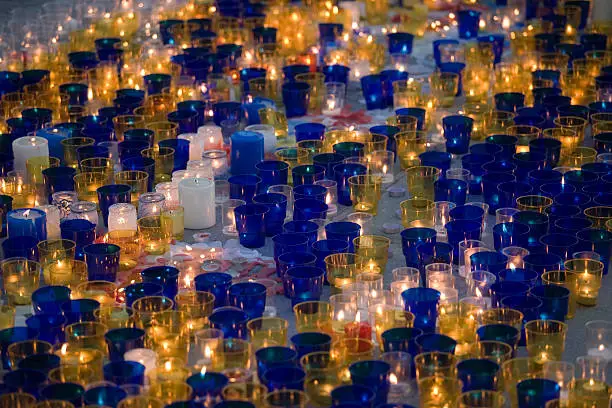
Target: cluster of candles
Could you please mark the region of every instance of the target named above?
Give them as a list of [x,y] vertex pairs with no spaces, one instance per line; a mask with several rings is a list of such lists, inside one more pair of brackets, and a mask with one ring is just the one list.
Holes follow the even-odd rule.
[[[71,8],[44,15],[59,23],[45,35],[26,35],[1,63],[0,82],[0,207],[5,303],[0,309],[0,355],[5,372],[0,389],[0,408],[74,408],[89,404],[123,408],[240,407],[388,407],[418,394],[420,407],[608,407],[611,393],[604,374],[612,355],[612,322],[600,320],[586,323],[586,354],[572,363],[562,361],[569,320],[583,307],[595,307],[612,252],[612,58],[610,25],[589,25],[589,1],[569,0],[546,11],[530,0],[523,9],[495,7],[490,20],[469,0],[448,15],[449,26],[434,22],[433,69],[431,75],[411,75],[413,43],[428,27],[421,7],[390,10],[387,0],[356,2],[306,1],[303,5],[219,0],[214,3],[165,1],[154,7],[122,0],[116,9],[92,8],[76,19]],[[271,240],[277,277],[240,279],[221,271],[224,253],[218,248],[170,253],[170,243],[185,239],[185,232],[218,226],[246,248],[262,248]],[[399,203],[401,248],[407,266],[393,269],[390,286],[384,284],[392,238],[377,234],[373,225],[384,190],[399,179],[408,187],[387,189],[392,197],[410,196]],[[390,116],[382,123],[330,127],[318,122],[347,118],[347,95],[359,84],[367,110]],[[281,290],[291,302],[294,322],[277,316],[274,299]],[[16,327],[16,313],[25,306],[34,313]],[[71,21],[80,27],[66,34],[62,24]],[[399,233],[400,226],[386,225],[385,234]],[[326,282],[333,294],[322,299]],[[338,221],[349,205],[354,212]],[[516,357],[523,345],[529,357]],[[302,22],[315,21],[317,31]],[[398,17],[388,26],[389,12]]]

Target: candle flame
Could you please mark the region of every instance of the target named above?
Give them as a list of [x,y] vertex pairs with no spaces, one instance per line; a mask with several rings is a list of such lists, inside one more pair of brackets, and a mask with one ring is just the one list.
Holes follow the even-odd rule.
[[345,319],[345,315],[343,310],[340,310],[338,313],[337,318],[339,321],[343,321]]
[[26,210],[23,214],[23,216],[27,218],[28,216],[29,218],[30,213],[30,209]]
[[210,358],[212,356],[212,352],[211,348],[207,345],[206,344],[204,352],[204,356],[207,358]]
[[361,312],[359,311],[358,310],[355,316],[355,321],[356,323],[360,323],[361,321]]
[[187,251],[191,251],[193,249],[190,245],[186,245],[185,248]]
[[392,372],[389,376],[389,380],[390,384],[394,384],[394,385],[398,383],[398,381],[397,376],[393,373]]
[[481,292],[479,288],[475,288],[475,293],[477,298],[481,298],[483,297]]
[[598,347],[599,352],[600,351],[603,351],[605,349],[605,345],[604,344],[600,344]]
[[68,344],[66,343],[65,342],[62,346],[60,351],[62,355],[66,355],[67,353]]
[[169,372],[170,371],[172,370],[172,365],[171,361],[166,361],[164,365],[164,369]]
[[205,376],[207,370],[206,366],[203,366],[200,372],[201,377],[202,376]]

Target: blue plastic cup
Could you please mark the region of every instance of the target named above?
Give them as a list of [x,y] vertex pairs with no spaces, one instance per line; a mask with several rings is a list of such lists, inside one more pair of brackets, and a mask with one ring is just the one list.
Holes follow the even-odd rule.
[[310,67],[307,65],[294,64],[296,65],[288,65],[282,68],[285,82],[296,82],[295,77],[300,74],[310,73]]
[[552,271],[562,269],[563,263],[563,259],[559,255],[552,253],[531,253],[523,258],[525,267],[534,270],[540,274],[540,275],[548,271]]
[[62,313],[67,319],[67,324],[71,324],[79,322],[89,322],[96,321],[95,312],[100,309],[100,303],[93,299],[75,299],[64,302],[61,306]]
[[554,204],[545,210],[548,215],[550,227],[550,233],[554,232],[554,226],[557,220],[562,218],[573,217],[581,217],[584,211],[579,207],[575,205],[570,205]]
[[310,301],[318,301],[322,295],[325,271],[315,266],[297,266],[288,269],[284,277],[285,287],[287,291],[287,295],[291,300],[293,306],[299,303]]
[[130,327],[128,328],[118,328],[107,331],[104,336],[108,347],[109,357],[110,361],[122,361],[125,353],[130,350],[137,348],[144,348],[145,331],[139,328],[134,328]]
[[229,305],[232,306],[237,307],[245,311],[250,319],[258,318],[262,316],[265,308],[266,300],[266,287],[262,284],[254,282],[242,282],[231,285],[228,293]]
[[46,386],[40,390],[40,400],[50,400],[50,399],[66,401],[77,407],[82,406],[85,390],[83,386],[79,384],[71,382],[66,382],[62,383],[55,383]]
[[368,75],[361,78],[362,93],[366,103],[367,110],[383,109],[387,106],[386,104],[386,100],[383,93],[383,83],[381,75]]
[[328,205],[321,200],[304,198],[295,200],[294,204],[293,219],[296,220],[302,220],[306,221],[314,219],[326,219],[327,217]]
[[317,258],[316,266],[326,271],[325,258],[330,255],[340,253],[348,253],[348,245],[345,241],[336,239],[326,239],[324,240],[320,240],[312,244],[312,251],[313,255]]
[[416,328],[400,327],[386,330],[381,335],[384,352],[398,352],[396,351],[406,352],[414,356],[418,354],[417,346],[415,341],[417,337],[423,334],[423,330]]
[[74,241],[76,243],[75,254],[75,260],[84,260],[84,252],[83,248],[88,245],[93,243],[95,239],[95,232],[96,224],[90,222],[90,221],[82,219],[69,219],[61,222],[60,226],[62,239],[66,239]]
[[505,297],[510,296],[523,296],[528,294],[530,288],[527,284],[518,282],[508,281],[502,282],[497,282],[491,285],[491,302],[494,307],[501,307],[502,301]]
[[440,292],[434,289],[428,288],[412,288],[404,291],[401,295],[404,302],[405,310],[413,313],[415,317],[413,327],[423,330],[424,333],[430,333],[435,331],[438,314],[438,305],[440,298]]
[[520,268],[513,268],[509,269],[505,269],[499,272],[499,280],[502,282],[506,281],[510,281],[524,283],[533,288],[538,282],[540,278],[540,274],[532,269]]
[[554,204],[577,206],[583,210],[591,206],[591,197],[587,194],[578,191],[571,193],[568,192],[560,193],[554,197]]
[[120,247],[114,244],[102,243],[95,243],[83,247],[84,259],[87,265],[89,280],[103,280],[111,282],[115,282],[119,268],[120,251]]
[[513,217],[514,222],[522,223],[529,227],[529,234],[527,240],[527,248],[537,249],[541,245],[539,239],[547,233],[549,224],[548,216],[545,214],[533,211],[518,211]]
[[417,247],[422,244],[436,244],[437,232],[431,228],[414,227],[406,229],[401,232],[402,250],[406,260],[406,266],[411,267],[419,267],[419,256],[417,251]]
[[47,375],[41,371],[29,369],[17,369],[12,371],[8,371],[3,378],[3,383],[9,389],[5,392],[12,392],[21,391],[32,395],[38,397],[41,389],[47,381]]
[[375,404],[376,396],[375,392],[369,387],[361,385],[354,384],[352,385],[342,385],[335,388],[331,391],[332,406],[339,407],[353,404],[360,407],[367,408],[373,408]]
[[348,367],[352,382],[355,385],[362,385],[368,387],[373,390],[375,394],[374,401],[376,405],[386,403],[390,388],[389,375],[391,371],[391,367],[389,363],[379,360],[367,360],[355,362]]
[[286,217],[287,205],[287,198],[285,195],[277,193],[267,193],[265,194],[260,194],[253,197],[253,203],[267,207],[269,211],[264,215],[265,231],[267,237],[274,236],[282,232],[282,226]]
[[275,185],[283,185],[287,184],[289,166],[286,162],[270,160],[265,160],[255,165],[256,171],[261,180],[259,184],[259,192],[263,193],[267,192],[268,187]]
[[313,243],[316,242],[318,233],[319,227],[315,222],[309,221],[297,220],[286,222],[283,226],[283,233],[300,233],[305,235],[308,239],[308,244],[307,251],[309,251]]
[[332,339],[332,337],[326,333],[316,332],[303,332],[293,335],[290,339],[291,344],[298,354],[298,358],[310,353],[317,352],[326,352],[330,351]]
[[31,369],[40,371],[48,375],[49,371],[59,367],[61,359],[58,355],[53,354],[41,353],[37,353],[26,357],[17,363],[17,367],[20,369]]
[[347,86],[349,76],[350,68],[343,65],[336,64],[332,65],[327,65],[322,68],[322,71],[325,76],[325,82],[338,82],[343,83]]
[[535,170],[539,170],[543,168],[545,160],[545,156],[537,153],[529,152],[523,152],[517,153],[513,156],[513,162],[517,166],[514,173],[518,180],[526,180],[530,171]]
[[476,333],[478,337],[479,341],[497,341],[505,343],[514,348],[515,350],[519,342],[521,334],[520,330],[512,326],[504,324],[487,324],[479,327]]
[[115,184],[111,185],[107,185],[97,188],[98,201],[105,227],[108,225],[109,207],[114,204],[121,203],[131,203],[131,188],[129,185],[121,184]]
[[345,164],[340,164],[334,167],[335,175],[335,179],[337,183],[338,199],[339,204],[348,206],[352,205],[348,180],[351,176],[367,174],[367,169],[364,165],[353,163],[349,163]]
[[541,319],[549,319],[561,321],[565,321],[569,309],[570,295],[570,290],[560,285],[539,285],[531,288],[530,295],[538,299],[542,302],[540,313]]
[[386,106],[393,106],[393,94],[394,96],[393,87],[393,82],[408,79],[408,72],[396,70],[397,69],[381,70],[380,75],[382,80],[383,90],[383,94],[385,101]]
[[326,128],[324,124],[316,123],[309,122],[307,123],[302,123],[295,126],[295,131],[296,143],[304,140],[323,140]]
[[440,179],[434,182],[434,193],[435,201],[447,201],[452,202],[458,205],[464,205],[466,201],[468,189],[468,185],[465,181],[456,179]]
[[246,339],[248,334],[247,325],[249,318],[246,312],[241,309],[234,307],[222,307],[214,310],[213,313],[209,316],[209,320],[211,327],[222,331],[224,335],[224,338],[237,338]]
[[557,166],[560,159],[562,145],[560,141],[555,139],[549,138],[540,138],[529,141],[529,151],[545,156],[544,167],[546,169],[551,169]]
[[549,401],[560,398],[560,387],[558,383],[552,380],[540,378],[530,378],[519,382],[516,386],[517,395],[519,408],[544,407]]
[[317,200],[323,203],[325,202],[325,198],[327,194],[327,189],[321,185],[307,184],[303,184],[293,188],[294,200],[307,199],[312,199]]
[[346,159],[352,157],[362,157],[364,154],[365,144],[357,142],[341,142],[333,145],[333,149],[334,153],[342,156]]
[[[501,147],[495,145],[482,143],[478,146],[483,146],[482,148],[472,149],[474,147],[479,145],[473,145],[471,147],[471,153],[465,155],[461,157],[462,168],[463,168],[471,172],[471,177],[468,182],[469,188],[469,193],[472,195],[482,195],[482,177],[485,173],[483,166],[486,163],[493,162],[495,159],[495,154],[499,154],[502,150]],[[488,151],[492,153],[480,153],[480,151]]]
[[240,244],[248,248],[259,248],[265,245],[265,225],[264,218],[269,211],[268,207],[258,204],[245,204],[234,209],[234,213],[236,222],[236,227],[238,232]]
[[211,292],[215,297],[214,307],[217,308],[222,307],[227,305],[227,301],[229,288],[232,282],[232,277],[230,274],[222,272],[211,272],[197,275],[194,280],[196,291]]
[[527,246],[529,233],[529,226],[516,222],[510,222],[497,224],[493,227],[493,239],[495,250],[500,251],[509,246],[514,246],[523,247]]
[[54,286],[44,286],[34,291],[31,296],[33,310],[35,314],[61,314],[61,305],[65,302],[70,300],[71,289],[65,286]]
[[310,97],[310,85],[305,82],[289,82],[282,85],[282,96],[287,118],[303,116],[307,114]]
[[528,183],[533,187],[533,191],[536,192],[540,191],[542,185],[545,184],[557,183],[561,184],[563,177],[562,173],[554,170],[546,169],[540,170],[533,170],[528,173]]
[[540,242],[544,247],[547,253],[557,255],[564,261],[572,258],[573,254],[578,246],[578,238],[570,234],[556,233],[551,233],[544,235],[540,238]]
[[152,283],[161,285],[163,289],[162,292],[163,296],[167,297],[173,300],[178,292],[178,280],[180,272],[177,268],[170,266],[152,266],[141,271],[141,277],[144,282]]
[[389,54],[401,54],[408,55],[412,53],[414,35],[409,33],[403,32],[398,32],[396,33],[387,34],[388,44],[388,50]]
[[501,183],[498,186],[498,198],[499,196],[498,204],[499,208],[516,207],[516,199],[522,196],[528,195],[532,192],[534,188],[530,185],[526,183],[517,181]]
[[289,347],[279,346],[262,347],[254,353],[257,365],[257,376],[263,384],[263,374],[270,369],[276,367],[293,367],[297,365],[297,352]]
[[272,237],[273,247],[273,254],[276,266],[277,276],[281,276],[280,270],[279,257],[283,254],[289,252],[308,252],[310,249],[309,239],[307,235],[302,233],[281,233]]
[[457,15],[459,38],[463,39],[467,39],[474,38],[478,36],[480,20],[481,11],[465,9],[467,10],[460,10]]
[[348,252],[354,252],[354,247],[353,240],[359,236],[361,231],[361,226],[356,223],[345,221],[338,221],[336,222],[331,222],[325,226],[326,237],[329,239],[340,240],[346,242],[348,246]]
[[458,263],[458,259],[454,257],[453,248],[450,244],[442,242],[438,242],[434,243],[424,243],[417,246],[417,250],[419,262],[418,267],[420,271],[421,282],[425,285],[426,277],[425,267],[430,264],[435,263],[448,263],[446,264]]
[[84,395],[84,404],[87,405],[103,404],[103,406],[116,407],[120,401],[124,399],[128,396],[128,392],[121,387],[110,385],[101,385],[99,386],[95,386],[87,390]]
[[325,178],[332,180],[335,178],[335,174],[334,167],[338,165],[343,164],[344,156],[334,153],[322,153],[317,155],[313,156],[313,162],[315,165],[319,165],[325,168]]
[[454,354],[457,343],[457,341],[450,337],[443,334],[435,333],[426,333],[419,336],[415,339],[415,343],[418,349],[419,353],[436,352],[442,352],[447,353]]
[[143,364],[133,361],[114,361],[104,365],[103,370],[104,380],[111,382],[119,386],[129,384],[133,384],[144,385],[145,366]]
[[612,232],[601,229],[589,229],[591,228],[578,231],[576,235],[579,240],[578,246],[581,250],[597,252],[600,256],[600,260],[604,265],[603,271],[604,275],[608,273],[608,267],[609,265],[612,247]]
[[494,94],[496,109],[502,111],[515,112],[524,106],[525,96],[523,93],[513,92],[505,92],[501,93]]
[[293,185],[295,186],[313,184],[317,181],[325,179],[325,167],[318,165],[301,165],[295,166],[292,170],[292,175]]
[[446,152],[434,151],[429,151],[420,154],[418,156],[422,166],[430,166],[435,167],[441,170],[442,174],[445,174],[448,169],[450,168],[451,164],[452,157],[451,153]]
[[251,203],[253,198],[257,193],[259,185],[262,179],[257,176],[248,174],[239,175],[231,176],[228,180],[230,187],[230,199],[239,199],[244,201],[247,203]]
[[276,390],[288,389],[303,390],[306,377],[305,371],[298,367],[294,366],[279,366],[275,367],[272,367],[263,373],[263,382],[271,393]]
[[456,115],[443,117],[443,122],[444,136],[446,140],[446,151],[453,154],[464,154],[468,152],[469,144],[473,127],[474,120],[468,116]]
[[31,329],[39,333],[38,340],[46,341],[53,345],[55,344],[64,342],[65,337],[64,334],[64,329],[66,325],[66,318],[60,314],[42,313],[31,316],[26,319],[26,326]]
[[492,273],[498,278],[499,273],[506,268],[508,257],[498,252],[492,251],[480,251],[469,256],[472,271],[476,271],[480,270],[487,271]]
[[457,376],[462,382],[463,386],[462,391],[465,392],[473,390],[496,390],[500,379],[499,376],[500,366],[496,363],[487,359],[467,359],[457,363]]
[[455,259],[459,259],[459,244],[461,241],[474,240],[480,240],[482,225],[482,221],[470,220],[454,220],[447,223],[445,226],[447,232],[448,242],[453,248],[453,256]]
[[163,296],[163,288],[160,283],[146,282],[138,282],[129,285],[125,288],[124,292],[125,296],[125,302],[127,307],[131,307],[134,302],[139,299],[143,297],[154,296]]

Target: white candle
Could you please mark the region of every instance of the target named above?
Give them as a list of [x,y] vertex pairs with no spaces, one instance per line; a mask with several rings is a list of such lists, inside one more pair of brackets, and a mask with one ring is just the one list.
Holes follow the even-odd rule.
[[194,177],[195,172],[191,171],[183,170],[177,170],[172,173],[172,182],[178,185],[178,184],[182,179]]
[[114,204],[109,207],[108,228],[109,232],[119,230],[137,231],[137,211],[134,205],[127,203],[117,203],[119,204]]
[[602,344],[597,348],[590,348],[587,352],[588,356],[595,357],[600,357],[606,360],[607,361],[611,361],[612,359],[612,352],[609,348]]
[[[190,160],[187,164],[187,169],[189,172],[189,178],[203,178],[214,179],[214,170],[210,164],[207,160],[196,160],[194,161]],[[185,179],[185,177],[182,178]]]
[[274,127],[272,125],[260,124],[246,126],[245,130],[248,131],[258,132],[264,136],[264,154],[272,154],[276,147],[276,140],[277,140]]
[[189,160],[200,160],[202,156],[203,148],[203,138],[199,134],[195,133],[186,133],[178,135],[178,139],[183,139],[189,141]]
[[135,348],[124,353],[124,360],[137,362],[145,366],[145,375],[146,375],[156,368],[157,362],[157,354],[153,350],[145,348]]
[[228,170],[228,165],[227,152],[224,150],[210,150],[208,151],[204,151],[202,156],[202,161],[207,164],[203,167],[207,168],[212,167],[214,177],[217,178],[226,174]]
[[14,140],[12,144],[14,156],[14,170],[26,173],[26,162],[28,158],[40,156],[49,157],[48,141],[42,137],[30,136],[26,136]]
[[214,182],[207,178],[191,178],[179,181],[179,200],[184,209],[184,226],[188,229],[200,229],[209,228],[215,225],[216,214],[215,211],[215,191]]
[[158,183],[155,187],[155,191],[163,194],[165,198],[165,202],[167,206],[172,207],[176,206],[179,202],[178,185],[178,181],[176,182],[168,182]]
[[35,208],[45,211],[46,217],[47,239],[61,239],[60,222],[60,211],[58,207],[54,205],[43,205]]
[[198,128],[198,134],[201,138],[203,143],[203,150],[208,150],[221,149],[223,146],[223,138],[222,134],[221,127],[213,125],[206,125]]

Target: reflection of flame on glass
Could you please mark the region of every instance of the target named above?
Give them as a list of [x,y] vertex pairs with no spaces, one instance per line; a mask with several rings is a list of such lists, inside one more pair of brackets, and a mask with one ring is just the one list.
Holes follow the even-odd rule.
[[481,292],[479,288],[475,288],[475,294],[477,298],[481,298],[483,297]]
[[61,348],[61,351],[60,351],[62,355],[66,355],[67,353],[68,344],[66,343],[64,343]]
[[343,321],[345,318],[344,311],[342,310],[340,310],[337,315],[337,320],[339,321]]

